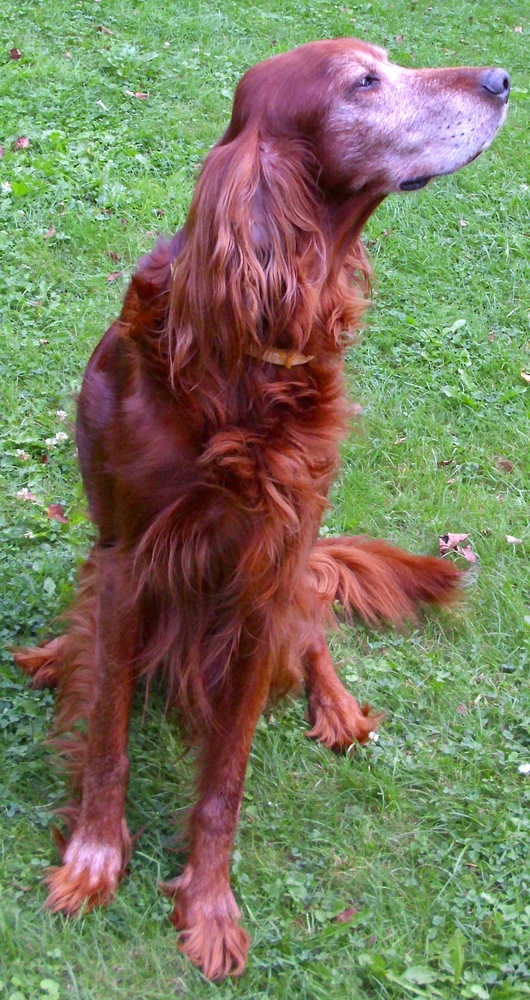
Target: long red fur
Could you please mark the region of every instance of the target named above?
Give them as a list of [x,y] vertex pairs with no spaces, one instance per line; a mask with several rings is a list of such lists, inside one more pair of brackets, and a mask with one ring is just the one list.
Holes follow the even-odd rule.
[[[414,617],[421,604],[449,604],[458,594],[462,575],[450,563],[361,537],[317,538],[349,419],[342,358],[362,320],[371,272],[360,238],[363,225],[384,197],[399,184],[401,136],[385,135],[385,150],[396,140],[395,177],[383,182],[380,149],[360,146],[356,178],[343,176],[345,149],[340,129],[322,126],[334,94],[343,94],[345,63],[385,66],[382,51],[349,39],[312,44],[250,70],[239,85],[229,128],[204,163],[184,228],[171,240],[161,240],[134,273],[119,318],[108,330],[89,362],[78,407],[77,441],[84,482],[98,537],[83,569],[65,635],[15,657],[37,686],[56,683],[60,695],[54,736],[70,768],[74,802],[66,811],[68,833],[60,841],[63,864],[48,875],[49,907],[69,913],[110,901],[127,864],[132,842],[123,816],[128,775],[127,734],[135,681],[163,674],[170,706],[175,706],[199,745],[198,799],[189,822],[189,857],[184,872],[163,887],[175,901],[173,917],[182,950],[213,980],[244,971],[249,941],[229,884],[229,859],[242,796],[246,764],[257,719],[267,702],[305,683],[312,736],[336,751],[366,741],[382,720],[345,690],[334,671],[325,636],[335,601],[370,624]],[[421,105],[432,86],[443,87],[446,101],[466,99],[482,124],[497,115],[491,72],[484,87],[480,70],[404,71]],[[411,102],[411,128],[417,133],[416,107]],[[443,143],[437,172],[444,172]],[[296,354],[304,363],[289,367]]]

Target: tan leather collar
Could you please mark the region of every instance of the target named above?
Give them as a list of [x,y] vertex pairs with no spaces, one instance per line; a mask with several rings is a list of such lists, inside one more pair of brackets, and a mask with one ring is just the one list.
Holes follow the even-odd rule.
[[290,369],[291,367],[305,364],[313,360],[315,356],[308,356],[291,350],[268,348],[262,348],[251,346],[244,352],[250,356],[266,362],[282,366]]

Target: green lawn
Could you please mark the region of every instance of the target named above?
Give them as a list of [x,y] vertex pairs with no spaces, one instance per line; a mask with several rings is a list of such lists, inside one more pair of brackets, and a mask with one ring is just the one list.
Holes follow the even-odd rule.
[[[0,22],[0,216],[2,621],[0,785],[0,999],[212,998],[339,1000],[423,998],[514,1000],[530,996],[530,778],[518,769],[530,761],[528,512],[529,440],[528,389],[520,370],[530,371],[530,157],[528,45],[530,22],[527,0],[427,5],[428,0],[282,2],[126,0],[4,0]],[[184,221],[199,162],[225,126],[235,82],[251,63],[311,39],[354,33],[387,46],[393,59],[412,66],[459,63],[503,65],[514,75],[509,120],[490,152],[466,170],[415,195],[391,199],[380,208],[365,234],[379,282],[365,337],[348,359],[352,395],[364,408],[363,431],[349,442],[326,529],[379,535],[419,552],[435,551],[439,533],[466,532],[480,562],[465,605],[452,615],[435,616],[399,634],[347,628],[333,639],[335,656],[352,691],[388,713],[379,740],[351,757],[337,758],[304,738],[304,706],[290,703],[261,720],[254,745],[233,865],[235,889],[254,943],[244,978],[213,987],[179,954],[156,879],[173,876],[181,862],[174,822],[191,800],[193,769],[159,695],[144,720],[140,694],[132,722],[130,827],[146,826],[133,857],[131,874],[110,909],[70,922],[42,911],[42,871],[57,859],[48,824],[65,791],[41,743],[51,721],[53,696],[30,691],[12,666],[8,645],[41,636],[46,623],[65,607],[90,536],[72,441],[74,399],[89,352],[116,311],[136,258],[151,246],[156,231],[172,231]],[[62,504],[68,524],[47,516],[51,504]],[[349,924],[332,919],[349,907],[355,910]],[[13,150],[18,137],[28,137],[29,147]]]

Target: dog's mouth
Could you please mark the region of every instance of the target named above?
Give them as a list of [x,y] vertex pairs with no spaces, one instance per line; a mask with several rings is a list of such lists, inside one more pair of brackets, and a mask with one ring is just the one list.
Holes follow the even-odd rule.
[[430,176],[423,177],[416,177],[402,182],[399,186],[400,190],[407,191],[414,191],[424,187],[433,178]]

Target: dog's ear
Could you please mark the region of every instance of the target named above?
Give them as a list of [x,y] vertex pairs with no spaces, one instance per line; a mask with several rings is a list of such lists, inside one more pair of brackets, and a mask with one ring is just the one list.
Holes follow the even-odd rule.
[[309,154],[303,143],[291,139],[268,141],[259,138],[257,131],[247,130],[225,145],[217,145],[208,156],[197,184],[185,230],[186,244],[173,266],[169,318],[170,353],[174,384],[196,384],[208,365],[216,364],[227,378],[236,378],[245,353],[273,345],[302,352],[309,335],[322,286],[326,276],[326,243],[318,221],[321,215],[308,164]]

